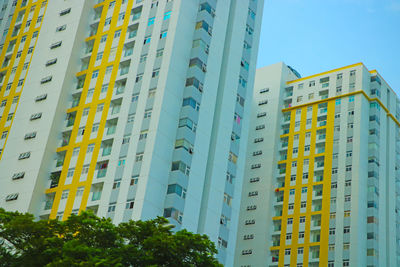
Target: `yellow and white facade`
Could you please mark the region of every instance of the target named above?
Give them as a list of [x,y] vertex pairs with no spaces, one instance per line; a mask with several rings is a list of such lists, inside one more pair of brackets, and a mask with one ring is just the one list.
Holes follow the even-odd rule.
[[400,175],[400,145],[400,101],[392,89],[376,71],[370,71],[361,63],[302,78],[294,70],[282,63],[257,70],[254,94],[254,104],[251,116],[248,152],[242,198],[235,262],[235,266],[305,266],[399,266],[400,248],[399,244],[400,230],[398,226],[399,217]]
[[0,75],[0,206],[6,209],[33,213],[39,218],[63,218],[88,208],[100,216],[110,217],[116,223],[133,219],[148,219],[165,215],[176,227],[208,235],[218,244],[220,261],[230,267],[233,263],[248,131],[250,107],[263,4],[263,0],[193,0],[70,0],[66,1],[46,0],[20,0],[16,1],[0,1],[1,64]]

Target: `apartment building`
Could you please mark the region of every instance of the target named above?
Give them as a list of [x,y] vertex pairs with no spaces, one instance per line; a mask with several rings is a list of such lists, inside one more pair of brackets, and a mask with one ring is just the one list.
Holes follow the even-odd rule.
[[0,206],[6,209],[32,213],[39,218],[65,218],[82,210],[91,210],[99,216],[109,217],[116,223],[134,219],[150,219],[159,216],[167,217],[177,230],[184,228],[194,232],[207,234],[219,247],[218,259],[226,265],[232,267],[234,254],[247,143],[250,108],[263,4],[263,0],[115,0],[65,0],[19,0],[15,1],[0,1],[1,66],[0,71]]
[[374,70],[370,71],[361,63],[356,64],[301,78],[294,69],[280,63],[257,70],[251,115],[249,139],[235,260],[235,266],[331,266],[400,266],[400,229],[399,225],[400,191],[400,128],[400,100],[378,72]]

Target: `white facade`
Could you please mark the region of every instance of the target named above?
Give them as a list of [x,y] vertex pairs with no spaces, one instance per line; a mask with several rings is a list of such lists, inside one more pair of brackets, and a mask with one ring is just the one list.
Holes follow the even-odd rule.
[[400,158],[399,137],[400,101],[392,89],[375,70],[370,71],[361,63],[302,78],[295,78],[291,68],[280,63],[257,70],[254,95],[254,104],[251,116],[248,148],[235,260],[235,266],[399,266],[399,210]]
[[10,121],[0,125],[0,129],[7,129],[0,159],[0,206],[6,209],[32,213],[41,218],[64,218],[80,210],[91,209],[98,215],[112,218],[117,223],[131,219],[148,219],[165,215],[178,229],[185,228],[194,232],[207,234],[218,245],[220,262],[232,267],[234,254],[247,140],[251,98],[263,4],[263,0],[197,0],[193,1],[175,0],[65,1],[43,0],[36,3],[18,1],[15,6],[10,3],[6,6],[4,17],[11,15],[14,20],[1,28],[3,32],[21,19],[21,29],[15,36],[3,39],[2,56],[14,39],[21,45],[10,52],[12,56],[20,51],[24,54],[29,47],[22,45],[24,27],[34,31],[31,21],[38,19],[38,36],[32,40],[33,49],[22,88],[10,91],[19,95],[19,103],[12,107],[5,96],[7,81],[15,66],[22,68],[23,62],[11,60],[2,79],[0,100],[5,100],[5,108],[0,110],[2,118],[10,115],[9,106],[15,110]]

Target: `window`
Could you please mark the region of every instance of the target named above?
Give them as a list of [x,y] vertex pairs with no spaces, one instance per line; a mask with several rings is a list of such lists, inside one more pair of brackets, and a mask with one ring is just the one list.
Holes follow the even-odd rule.
[[329,235],[335,235],[335,228],[330,228],[329,231]]
[[350,72],[350,76],[355,76],[356,72],[356,70],[351,70]]
[[291,249],[289,248],[290,249],[285,249],[285,255],[290,255],[291,253]]
[[157,77],[159,74],[160,69],[156,69],[154,70],[153,70],[152,74],[152,78]]
[[53,43],[50,47],[50,49],[54,49],[60,47],[62,45],[62,41],[58,41],[60,42]]
[[36,137],[36,132],[33,132],[25,134],[24,139],[25,140],[32,139]]
[[18,193],[13,193],[15,194],[11,194],[7,195],[5,201],[6,199],[6,202],[10,201],[17,200],[17,199],[19,195]]
[[77,156],[79,154],[80,148],[78,147],[74,148],[73,151],[72,156]]
[[343,233],[346,234],[346,233],[350,233],[350,226],[345,226],[347,227],[344,227]]
[[99,60],[101,60],[103,56],[103,52],[99,52],[96,57],[96,61]]
[[130,186],[132,186],[138,183],[138,179],[137,176],[132,176],[132,178],[130,182]]
[[61,25],[63,26],[60,26],[56,28],[56,32],[64,31],[66,29],[66,25]]
[[140,58],[140,63],[145,62],[147,59],[147,54],[143,54],[145,55],[141,55]]
[[286,240],[291,240],[292,239],[292,235],[293,234],[289,233],[287,234],[286,235]]
[[266,116],[266,112],[261,112],[263,113],[258,113],[257,116],[257,118],[264,117]]
[[162,31],[160,34],[160,39],[166,38],[167,36],[167,31],[165,30],[166,31]]
[[101,38],[100,43],[106,42],[107,38],[107,35],[103,35]]
[[68,198],[69,190],[65,190],[62,192],[61,199],[65,199]]
[[57,60],[57,58],[49,60],[48,60],[45,65],[46,66],[50,66],[56,64]]
[[108,208],[108,212],[114,212],[116,207],[115,204],[116,203],[110,203]]
[[100,103],[97,107],[96,110],[96,112],[101,112],[102,111],[104,107],[104,103]]
[[84,135],[85,127],[80,127],[78,130],[78,136],[83,136]]
[[349,96],[349,102],[354,102],[354,96]]
[[134,201],[132,200],[128,200],[126,204],[126,209],[133,209],[134,205]]
[[300,254],[303,254],[304,250],[304,248],[303,247],[299,247],[297,251],[299,255]]
[[347,210],[348,211],[344,211],[344,217],[347,218],[345,217],[350,217],[351,213],[351,211]]
[[143,160],[143,155],[145,154],[141,153],[137,153],[139,154],[136,154],[135,161],[138,162]]
[[117,30],[116,32],[115,30],[114,37],[115,38],[116,38],[120,37],[121,33],[121,30]]
[[300,223],[305,223],[306,219],[305,220],[305,216],[301,216],[299,220]]
[[137,83],[141,81],[143,77],[143,74],[138,74],[136,77],[135,83],[136,82]]
[[155,17],[152,17],[148,19],[148,26],[149,26],[153,25],[155,21]]
[[34,120],[41,118],[42,114],[41,111],[40,113],[36,113],[32,115],[31,115],[30,119],[31,121]]
[[95,144],[89,144],[87,148],[87,153],[92,153],[94,149]]
[[25,172],[21,172],[13,174],[12,179],[12,180],[16,180],[24,178]]
[[99,128],[99,123],[94,123],[92,127],[92,133],[97,132]]
[[42,78],[40,83],[43,84],[50,82],[52,80],[52,76],[48,76],[44,78]]
[[133,122],[135,117],[135,114],[129,114],[128,116],[127,123]]
[[190,173],[190,167],[186,165],[186,164],[181,161],[174,161],[176,162],[172,162],[171,171],[175,171],[178,170],[185,174],[185,175],[189,175]]
[[145,110],[144,117],[145,118],[150,118],[152,113],[152,110],[147,110],[146,112]]
[[309,87],[311,87],[315,86],[315,81],[310,81],[309,83]]
[[121,185],[121,181],[114,181],[113,185],[113,189],[116,189],[120,187]]
[[350,202],[351,200],[351,195],[346,195],[345,198],[345,202]]
[[92,75],[92,79],[97,78],[99,73],[99,70],[94,70],[96,71],[93,71]]
[[63,16],[71,12],[71,8],[67,8],[69,9],[66,9],[60,12],[59,15],[62,16]]
[[149,36],[147,37],[145,37],[144,40],[144,44],[146,44],[150,43],[151,39],[151,37]]
[[299,237],[297,238],[301,239],[305,237],[305,233],[303,232],[299,232]]
[[157,49],[156,57],[160,57],[164,55],[163,54],[164,49],[159,49],[158,51]]
[[302,201],[301,204],[301,208],[306,208],[306,201]]

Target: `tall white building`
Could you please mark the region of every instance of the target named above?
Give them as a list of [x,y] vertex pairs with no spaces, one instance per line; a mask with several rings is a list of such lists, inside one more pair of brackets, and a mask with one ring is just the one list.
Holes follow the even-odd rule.
[[250,107],[262,12],[263,0],[104,0],[94,1],[19,0],[15,1],[1,1],[0,110],[0,206],[6,209],[32,213],[41,218],[66,218],[69,214],[88,209],[93,210],[97,215],[109,217],[116,223],[133,219],[148,219],[165,215],[178,229],[185,228],[191,231],[206,234],[219,245],[219,260],[228,266],[233,265],[240,200],[247,142]]
[[362,63],[352,65],[302,78],[294,70],[282,63],[257,70],[250,125],[249,139],[235,260],[235,266],[329,266],[365,266],[369,267],[386,266],[400,266],[400,127],[400,100],[376,70],[369,71]]

